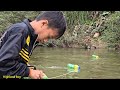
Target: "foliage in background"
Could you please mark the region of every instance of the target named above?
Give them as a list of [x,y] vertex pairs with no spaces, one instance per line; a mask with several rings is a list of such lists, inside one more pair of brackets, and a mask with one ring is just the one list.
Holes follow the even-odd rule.
[[38,12],[34,11],[0,11],[0,30],[1,32],[5,30],[7,29],[5,28],[7,28],[12,24],[23,21],[23,19],[27,18],[34,19],[36,15],[37,15],[41,12],[36,11]]
[[107,42],[108,47],[114,48],[117,49],[120,47],[120,12],[119,11],[115,11],[117,12],[113,13],[110,15],[109,16],[106,20],[104,26],[103,34],[102,35],[101,39],[105,41],[106,42]]
[[[69,47],[86,48],[95,48],[104,47],[104,45],[108,47],[111,47],[117,49],[120,47],[120,26],[119,28],[120,20],[120,12],[118,11],[63,11],[64,14],[66,18],[67,24],[67,29],[65,33],[60,39],[56,40],[50,40],[46,43],[44,44],[40,44],[40,46],[55,47]],[[0,14],[0,30],[1,34],[12,24],[23,21],[23,19],[28,18],[32,20],[41,12],[39,11],[1,11]],[[98,35],[98,36],[95,35],[99,34]]]

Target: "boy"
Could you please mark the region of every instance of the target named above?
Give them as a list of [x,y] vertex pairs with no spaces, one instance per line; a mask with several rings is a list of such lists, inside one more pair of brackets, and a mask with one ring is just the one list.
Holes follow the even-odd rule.
[[63,13],[60,11],[46,11],[37,16],[35,20],[32,21],[28,19],[25,19],[23,22],[14,24],[10,27],[8,29],[3,35],[0,40],[1,41],[0,46],[0,77],[3,78],[10,78],[7,76],[15,76],[19,77],[20,76],[21,78],[25,77],[29,77],[33,79],[41,79],[44,74],[41,70],[38,70],[30,69],[28,66],[29,59],[32,51],[33,45],[34,47],[37,42],[43,42],[41,43],[47,42],[48,39],[57,39],[61,37],[64,33],[66,29],[66,22]]

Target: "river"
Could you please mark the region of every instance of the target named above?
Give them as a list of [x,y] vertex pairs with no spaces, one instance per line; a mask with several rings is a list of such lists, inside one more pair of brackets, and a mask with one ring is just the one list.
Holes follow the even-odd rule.
[[[41,69],[50,79],[120,79],[120,53],[113,50],[101,49],[91,50],[87,50],[76,48],[49,48],[37,47],[33,52],[29,63],[32,65],[36,66],[37,69]],[[80,72],[75,72],[69,73],[67,69],[67,66],[70,62],[70,64],[79,65],[80,67]],[[94,59],[92,57],[92,55],[96,55],[100,57],[96,59]]]

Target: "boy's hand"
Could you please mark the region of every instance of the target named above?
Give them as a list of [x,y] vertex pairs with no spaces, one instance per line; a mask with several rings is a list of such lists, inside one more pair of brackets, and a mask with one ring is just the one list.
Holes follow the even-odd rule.
[[42,79],[42,78],[44,74],[42,70],[36,70],[30,69],[29,77],[33,79]]

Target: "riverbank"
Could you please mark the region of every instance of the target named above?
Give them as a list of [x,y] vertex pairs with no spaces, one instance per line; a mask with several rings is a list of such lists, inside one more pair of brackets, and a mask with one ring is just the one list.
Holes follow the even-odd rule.
[[[55,41],[51,41],[43,45],[40,44],[39,46],[46,47],[55,47],[72,48],[78,48],[91,49],[108,48],[114,48],[115,50],[119,50],[120,48],[120,27],[119,23],[120,17],[120,11],[63,11],[64,14],[66,18],[67,24],[67,29],[64,35],[59,39]],[[0,13],[0,32],[2,32],[3,32],[11,25],[22,21],[26,18],[28,18],[32,20],[41,12],[39,11],[2,11]],[[2,34],[0,33],[0,37]]]

